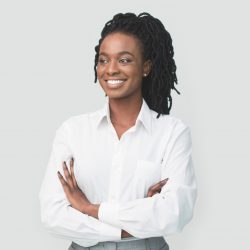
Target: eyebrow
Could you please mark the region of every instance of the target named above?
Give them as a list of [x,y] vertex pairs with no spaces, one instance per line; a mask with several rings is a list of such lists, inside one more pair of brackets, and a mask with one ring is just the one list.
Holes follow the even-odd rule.
[[[131,52],[127,51],[119,51],[121,52],[117,53],[119,55],[128,54],[134,57],[134,56]],[[98,55],[101,55],[108,56],[108,54],[104,52],[102,52]]]

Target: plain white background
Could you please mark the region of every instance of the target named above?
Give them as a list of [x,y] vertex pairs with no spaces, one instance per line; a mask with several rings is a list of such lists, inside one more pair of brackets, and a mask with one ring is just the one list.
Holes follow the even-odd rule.
[[67,249],[69,242],[50,236],[41,225],[38,194],[48,160],[56,129],[63,121],[71,116],[100,109],[104,102],[104,95],[99,85],[94,83],[93,63],[94,59],[94,47],[97,43],[103,25],[118,12],[133,12],[138,13],[146,11],[159,18],[172,35],[179,82],[177,88],[181,93],[180,97],[173,92],[173,108],[171,113],[189,124],[192,130],[194,163],[199,189],[198,199],[193,220],[180,234],[169,236],[170,250],[250,249],[250,221],[249,180],[250,170],[249,147],[250,135],[249,102],[250,80],[249,74],[249,10],[248,1],[214,1],[191,0],[151,1],[114,1],[54,0],[44,1],[9,1],[0,1],[0,81],[1,85],[0,98],[0,155],[1,159],[0,198],[0,249],[53,250]]

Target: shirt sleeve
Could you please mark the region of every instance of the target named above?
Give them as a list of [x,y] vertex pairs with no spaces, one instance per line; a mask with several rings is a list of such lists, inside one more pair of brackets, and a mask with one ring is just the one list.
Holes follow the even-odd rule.
[[49,160],[45,175],[39,194],[41,209],[41,218],[42,222],[49,232],[55,236],[73,241],[78,244],[86,247],[94,245],[102,241],[121,240],[121,228],[113,226],[100,221],[92,217],[82,213],[71,207],[67,199],[57,174],[58,169],[63,175],[62,166],[63,161],[69,162],[70,159],[73,155],[69,142],[69,125],[68,127],[65,121],[57,130],[53,143],[52,150]]
[[188,126],[182,124],[177,126],[168,144],[162,163],[162,179],[169,178],[168,182],[164,186],[160,192],[151,197],[138,199],[124,203],[114,203],[104,202],[100,204],[98,215],[100,221],[107,223],[114,226],[122,228],[137,238],[141,238],[165,236],[173,233],[180,232],[183,228],[191,219],[193,215],[193,210],[197,195],[197,190],[191,153],[192,143],[190,130]]

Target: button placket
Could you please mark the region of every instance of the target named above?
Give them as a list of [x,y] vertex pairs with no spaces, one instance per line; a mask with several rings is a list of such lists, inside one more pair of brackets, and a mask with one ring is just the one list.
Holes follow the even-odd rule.
[[112,160],[112,164],[110,180],[109,191],[109,199],[110,201],[114,201],[119,199],[120,183],[121,179],[122,167],[123,158],[122,153],[121,142],[118,142],[115,146],[115,150],[114,155]]

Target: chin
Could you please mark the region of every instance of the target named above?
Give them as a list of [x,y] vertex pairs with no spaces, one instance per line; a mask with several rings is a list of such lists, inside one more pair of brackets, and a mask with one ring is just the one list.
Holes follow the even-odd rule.
[[126,94],[120,93],[112,93],[112,91],[108,92],[110,91],[107,91],[106,94],[109,98],[116,99],[122,99],[128,97]]
[[107,94],[107,96],[111,99],[122,99],[126,97],[118,94]]

